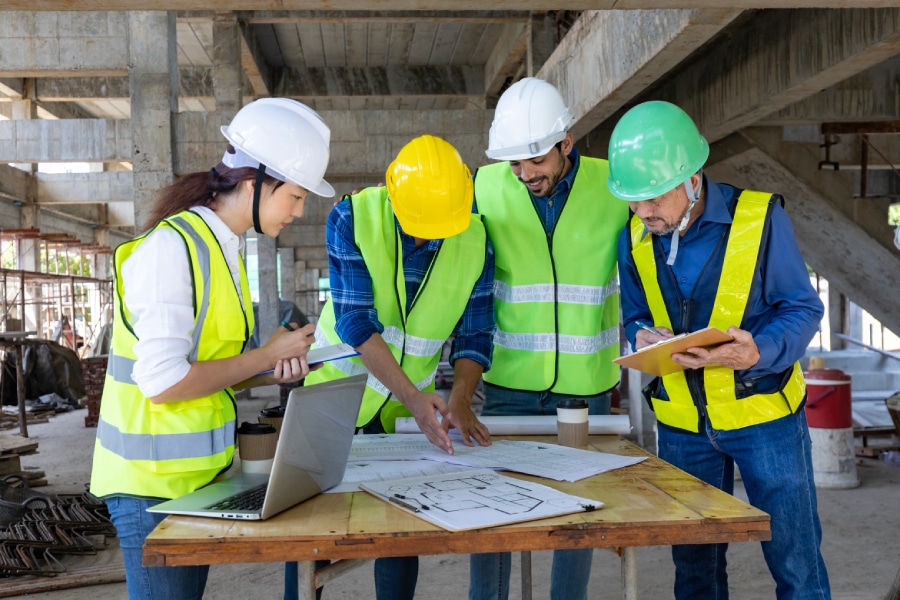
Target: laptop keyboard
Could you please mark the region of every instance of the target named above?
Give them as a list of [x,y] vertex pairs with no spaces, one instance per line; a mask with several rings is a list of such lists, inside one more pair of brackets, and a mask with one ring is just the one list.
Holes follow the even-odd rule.
[[268,484],[265,483],[258,486],[231,496],[204,508],[210,510],[230,510],[257,511],[262,508],[265,497]]

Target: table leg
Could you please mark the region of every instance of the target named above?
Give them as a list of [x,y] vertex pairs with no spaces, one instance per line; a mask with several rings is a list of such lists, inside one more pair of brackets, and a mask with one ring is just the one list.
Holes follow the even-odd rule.
[[300,600],[315,600],[316,596],[315,561],[299,561],[298,566],[298,588]]
[[637,578],[636,547],[625,547],[621,549],[622,582],[624,595],[624,600],[637,600]]
[[522,600],[532,600],[532,572],[531,551],[521,551],[520,556],[521,584],[521,596]]

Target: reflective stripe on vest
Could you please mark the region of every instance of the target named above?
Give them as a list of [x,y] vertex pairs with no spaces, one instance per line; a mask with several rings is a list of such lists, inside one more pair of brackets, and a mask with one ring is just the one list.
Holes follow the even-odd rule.
[[235,433],[235,421],[227,421],[224,427],[208,431],[187,433],[159,434],[155,435],[123,432],[114,426],[101,419],[98,423],[97,435],[106,449],[127,460],[136,461],[170,460],[188,458],[200,458],[205,456],[225,452],[227,446],[233,445]]
[[619,379],[619,367],[611,362],[619,353],[619,292],[616,265],[617,237],[627,220],[628,204],[613,197],[607,189],[608,165],[605,160],[581,157],[579,168],[557,224],[549,236],[545,231],[527,190],[513,174],[507,162],[480,167],[475,176],[476,201],[495,251],[495,310],[497,321],[491,370],[483,375],[486,382],[509,388],[591,396],[614,387]]
[[[472,292],[483,270],[486,251],[486,235],[480,217],[472,214],[469,229],[443,241],[419,289],[408,315],[400,236],[385,188],[368,188],[351,197],[355,240],[362,254],[373,283],[374,307],[384,328],[382,337],[404,372],[420,391],[434,390],[434,380],[443,345],[462,316]],[[370,373],[357,424],[361,427],[371,422],[381,411],[385,414],[408,416],[410,412],[395,410],[396,406],[385,407],[387,402],[399,404],[396,400],[390,399],[390,391]],[[307,384],[313,384],[367,371],[358,357],[332,361],[306,376]],[[338,343],[333,305],[329,299],[324,308],[317,324],[316,345]],[[393,422],[382,422],[386,431],[394,432]]]
[[[731,325],[740,326],[749,300],[753,277],[757,267],[764,228],[768,218],[772,195],[763,192],[743,191],[739,196],[727,242],[720,279],[709,325],[726,331]],[[805,385],[799,364],[795,363],[790,376],[783,389],[776,393],[754,395],[740,399],[736,398],[734,370],[723,367],[707,367],[702,370],[705,393],[701,401],[713,428],[724,430],[733,430],[777,419],[797,411],[805,394]],[[652,235],[646,232],[641,220],[635,214],[630,223],[632,254],[655,325],[673,329],[670,317],[659,283]],[[700,417],[684,370],[663,377],[663,383],[669,399],[652,398],[652,404],[658,420],[666,425],[698,433]],[[672,314],[679,315],[678,308],[673,308]]]
[[[135,364],[134,346],[137,342],[131,322],[132,316],[125,304],[120,274],[124,263],[146,238],[149,233],[121,245],[116,250],[115,320],[97,434],[91,483],[91,491],[100,496],[120,494],[148,497],[171,498],[187,493],[205,485],[230,464],[234,453],[236,412],[232,393],[227,389],[202,398],[153,405],[142,393],[131,377]],[[241,352],[253,326],[248,279],[241,263],[240,272],[242,302],[224,256],[214,235],[202,218],[193,212],[185,211],[156,225],[174,230],[185,243],[193,288],[195,322],[192,333],[193,346],[189,354],[190,361],[231,357]]]

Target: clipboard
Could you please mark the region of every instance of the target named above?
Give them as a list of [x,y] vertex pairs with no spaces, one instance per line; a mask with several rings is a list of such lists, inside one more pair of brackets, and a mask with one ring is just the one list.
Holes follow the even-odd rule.
[[[350,345],[343,343],[337,343],[339,344],[329,345],[313,348],[307,352],[307,364],[311,366],[321,363],[356,356],[361,354]],[[258,376],[274,373],[274,368],[255,374]]]
[[678,335],[673,337],[643,348],[631,354],[614,359],[613,363],[654,375],[662,376],[686,369],[671,359],[671,354],[683,352],[689,348],[696,347],[714,347],[734,340],[732,336],[714,327],[708,327],[699,331]]

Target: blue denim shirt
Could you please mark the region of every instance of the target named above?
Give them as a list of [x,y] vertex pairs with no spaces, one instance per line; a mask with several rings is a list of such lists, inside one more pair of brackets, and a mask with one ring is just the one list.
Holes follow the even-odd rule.
[[575,146],[568,156],[572,163],[572,167],[569,171],[558,183],[552,195],[545,197],[536,197],[529,193],[536,211],[541,220],[547,234],[551,231],[558,220],[573,184],[580,162],[579,154]]
[[[823,305],[811,283],[788,216],[780,205],[776,205],[771,214],[770,231],[759,270],[755,278],[742,328],[752,333],[760,354],[759,362],[750,369],[737,373],[742,378],[751,378],[783,372],[803,356],[810,341],[816,333],[824,311]],[[674,283],[690,310],[689,330],[694,331],[707,326],[718,287],[718,277],[725,250],[725,243],[720,243],[723,234],[732,223],[729,207],[735,198],[735,187],[719,184],[703,176],[707,196],[704,211],[679,240],[677,259],[672,267],[666,267],[664,257],[658,264],[671,274],[659,273],[663,291]],[[654,322],[628,247],[629,226],[625,226],[619,240],[618,253],[620,280],[620,296],[626,335],[633,348],[638,328],[634,321]],[[671,246],[672,234],[657,236],[665,257]],[[660,249],[655,243],[655,250],[659,258]]]
[[[342,341],[355,347],[361,345],[375,333],[382,333],[384,328],[374,307],[374,296],[371,276],[365,264],[361,253],[355,242],[350,201],[338,202],[329,215],[326,227],[326,248],[328,253],[331,294],[336,320],[336,333]],[[460,320],[453,330],[454,339],[449,360],[452,365],[460,356],[480,363],[486,372],[491,367],[492,343],[495,326],[493,305],[494,254],[492,245],[488,241],[484,268]],[[402,259],[406,289],[406,301],[408,310],[429,267],[433,257],[444,240],[429,240],[419,248],[415,248],[415,239],[404,232],[395,219],[402,243]]]

